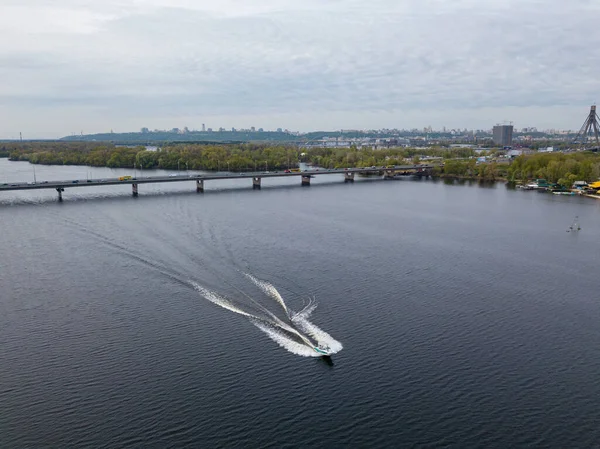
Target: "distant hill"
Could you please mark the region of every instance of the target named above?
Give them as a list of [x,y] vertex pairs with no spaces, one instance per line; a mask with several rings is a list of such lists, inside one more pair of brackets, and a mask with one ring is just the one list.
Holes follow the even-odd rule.
[[[66,141],[93,142],[108,142],[119,145],[148,145],[170,143],[203,143],[207,144],[232,143],[299,144],[312,142],[324,138],[358,139],[365,138],[405,138],[410,139],[414,138],[421,139],[425,136],[430,140],[441,140],[452,141],[472,138],[472,136],[457,136],[447,132],[434,132],[426,133],[416,130],[392,130],[370,131],[349,130],[337,131],[315,131],[302,134],[271,131],[227,131],[190,131],[186,132],[164,131],[133,132],[123,133],[107,133],[66,136],[59,140]],[[490,136],[484,133],[477,133],[478,138],[485,138]]]
[[245,142],[291,143],[301,140],[298,136],[292,134],[281,132],[240,132],[224,131],[202,132],[189,132],[183,133],[164,131],[154,132],[104,133],[96,134],[67,136],[60,139],[66,141],[95,141],[110,142],[120,144],[148,144],[170,142],[238,143]]

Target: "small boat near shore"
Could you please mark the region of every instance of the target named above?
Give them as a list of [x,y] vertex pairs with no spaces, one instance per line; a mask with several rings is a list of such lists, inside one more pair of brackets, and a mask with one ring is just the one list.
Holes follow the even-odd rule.
[[548,183],[545,179],[537,179],[534,181],[530,182],[526,184],[521,184],[517,186],[519,188],[523,190],[532,190],[545,191],[552,187],[552,185]]
[[537,188],[537,185],[535,184],[528,184],[524,185],[517,185],[517,188],[524,190],[533,190]]

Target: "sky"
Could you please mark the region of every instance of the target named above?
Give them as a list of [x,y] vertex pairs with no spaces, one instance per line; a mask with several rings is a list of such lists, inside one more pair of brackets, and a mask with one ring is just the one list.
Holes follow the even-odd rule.
[[314,130],[445,127],[450,128],[489,129],[495,124],[512,122],[517,127],[580,129],[592,104],[600,99],[600,33],[595,32],[600,19],[600,0],[141,0],[0,0],[0,138],[55,138],[73,134],[138,131],[142,127],[153,129],[220,127]]

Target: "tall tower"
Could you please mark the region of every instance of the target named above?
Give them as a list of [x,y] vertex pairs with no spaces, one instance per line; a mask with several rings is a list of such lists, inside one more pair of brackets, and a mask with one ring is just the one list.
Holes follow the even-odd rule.
[[589,149],[596,151],[600,150],[600,129],[599,118],[596,112],[596,105],[592,105],[589,114],[573,142],[573,143],[581,145],[582,149],[586,149],[589,145],[591,140],[593,143]]
[[202,132],[205,132],[206,131],[205,124],[202,124]]
[[498,145],[507,146],[512,146],[513,124],[509,125],[495,125],[493,128],[493,138],[494,144]]

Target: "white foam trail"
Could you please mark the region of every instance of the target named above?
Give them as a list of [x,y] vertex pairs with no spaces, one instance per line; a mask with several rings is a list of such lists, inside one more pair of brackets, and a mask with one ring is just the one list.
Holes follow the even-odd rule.
[[[307,306],[301,311],[295,314],[290,313],[285,302],[275,286],[266,281],[258,279],[248,273],[243,273],[266,294],[276,300],[282,307],[293,324],[316,341],[317,345],[323,346],[329,348],[330,353],[337,353],[343,349],[343,345],[329,334],[307,320],[310,315],[316,308],[317,304],[311,300]],[[313,343],[300,333],[286,325],[281,327],[297,335],[308,345],[312,347]],[[277,319],[275,320],[282,324],[286,324]]]
[[275,322],[271,324],[273,324],[287,331],[296,335],[307,345],[311,348],[315,347],[314,346],[314,345],[306,336],[301,334],[298,330],[284,322],[280,320],[280,319],[273,315]]
[[225,298],[221,296],[216,293],[206,289],[193,281],[190,281],[193,287],[199,292],[207,299],[212,302],[224,308],[239,314],[249,317],[249,318],[260,319],[260,318],[246,312],[236,307],[229,301]]
[[306,307],[299,312],[294,313],[293,312],[291,317],[289,318],[293,321],[296,320],[300,318],[308,319],[317,306],[317,303],[310,299],[309,302]]
[[267,310],[265,311],[273,318],[274,322],[266,318],[257,316],[244,311],[233,305],[230,301],[218,294],[201,286],[195,282],[190,280],[190,282],[194,288],[210,301],[224,308],[252,319],[267,322],[273,326],[277,326],[287,331],[296,335],[312,348],[314,346],[305,336],[298,332],[298,330],[284,322]]
[[311,348],[304,344],[295,341],[291,339],[276,328],[271,326],[260,320],[251,319],[251,322],[262,331],[270,338],[285,349],[294,354],[305,357],[318,357],[319,355]]
[[[263,317],[259,317],[238,308],[227,299],[191,280],[190,284],[204,297],[215,304],[238,314],[248,317],[253,324],[267,334],[270,338],[289,351],[295,354],[308,357],[319,357],[320,355],[313,349],[315,345],[303,333],[312,337],[318,345],[327,348],[331,354],[339,352],[343,347],[341,343],[336,340],[330,335],[309,321],[308,318],[317,306],[316,301],[310,300],[308,305],[301,311],[290,316],[293,326],[287,324],[262,306],[258,304],[273,320]],[[275,288],[267,283],[263,283],[277,293],[280,302],[288,314],[285,303]],[[299,337],[304,343],[300,343],[287,336],[282,330],[286,331]]]
[[290,313],[285,302],[280,294],[276,288],[271,284],[265,281],[256,278],[248,273],[243,273],[247,277],[266,294],[275,300],[281,305],[285,312],[288,317],[290,317]]
[[295,316],[292,320],[295,325],[303,332],[310,336],[321,346],[328,347],[331,354],[335,354],[343,349],[343,345],[329,334],[318,327],[309,321],[305,317],[301,316]]

